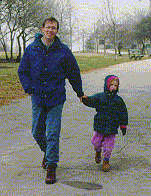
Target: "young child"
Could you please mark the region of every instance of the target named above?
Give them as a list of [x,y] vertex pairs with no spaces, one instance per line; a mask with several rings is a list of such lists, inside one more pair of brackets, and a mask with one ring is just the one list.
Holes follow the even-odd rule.
[[115,141],[115,135],[118,134],[118,130],[119,126],[122,131],[123,135],[123,137],[126,133],[126,131],[128,123],[128,114],[126,106],[122,98],[119,96],[117,94],[119,86],[119,78],[116,76],[112,75],[108,75],[105,79],[104,88],[104,92],[96,94],[92,96],[83,96],[82,100],[83,104],[84,104],[89,107],[95,108],[97,113],[94,117],[94,134],[91,140],[91,142],[93,145],[96,152],[95,155],[95,160],[98,165],[101,161],[101,156],[102,146],[103,148],[103,154],[104,158],[103,163],[103,171],[105,172],[109,171],[109,160],[111,156],[112,151],[114,147]]

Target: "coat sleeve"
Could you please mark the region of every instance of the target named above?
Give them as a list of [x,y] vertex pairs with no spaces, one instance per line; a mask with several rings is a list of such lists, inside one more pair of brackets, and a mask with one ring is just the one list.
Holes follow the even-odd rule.
[[73,90],[76,92],[78,97],[82,97],[84,94],[83,90],[82,89],[82,81],[80,73],[80,70],[76,60],[74,56],[70,50],[68,49],[67,48],[66,59],[66,77],[69,81],[72,86]]
[[24,54],[23,55],[22,59],[21,60],[20,65],[18,69],[18,72],[19,78],[25,92],[29,94],[30,94],[34,93],[32,91],[32,82],[30,78],[30,58],[29,60],[30,49],[31,48],[27,47]]
[[99,99],[97,95],[98,94],[96,94],[92,96],[88,96],[87,100],[86,98],[82,98],[82,100],[83,104],[89,107],[96,108],[99,103]]
[[120,114],[120,125],[122,125],[127,126],[128,124],[128,113],[126,105],[122,98],[120,96],[120,102],[119,106]]

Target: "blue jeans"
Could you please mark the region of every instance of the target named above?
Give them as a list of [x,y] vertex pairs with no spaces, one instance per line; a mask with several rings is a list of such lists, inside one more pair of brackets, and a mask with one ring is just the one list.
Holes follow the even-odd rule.
[[38,144],[40,148],[46,155],[47,163],[46,161],[47,168],[50,168],[51,166],[52,170],[55,170],[57,166],[57,162],[59,161],[59,142],[61,127],[61,121],[63,104],[58,105],[52,108],[53,109],[48,109],[39,107],[38,108],[32,96],[32,118],[33,116],[32,123],[32,133],[34,138]]

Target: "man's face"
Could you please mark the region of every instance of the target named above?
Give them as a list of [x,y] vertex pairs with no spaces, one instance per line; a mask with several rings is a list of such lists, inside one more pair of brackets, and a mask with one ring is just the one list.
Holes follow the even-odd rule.
[[44,32],[44,37],[45,39],[53,41],[54,39],[54,38],[58,32],[57,27],[57,22],[55,21],[46,21],[45,25],[46,26],[42,27],[43,34]]
[[110,92],[117,90],[118,86],[118,82],[116,80],[112,80],[110,84],[109,91],[110,89]]

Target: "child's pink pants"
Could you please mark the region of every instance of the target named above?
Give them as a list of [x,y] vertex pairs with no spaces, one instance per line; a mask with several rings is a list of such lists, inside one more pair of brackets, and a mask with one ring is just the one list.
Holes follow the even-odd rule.
[[112,151],[114,147],[115,141],[115,134],[110,135],[108,136],[104,136],[103,134],[96,132],[94,132],[94,134],[91,140],[92,145],[93,144],[95,151],[97,151],[98,152],[102,150],[102,146],[103,148],[103,154],[104,158],[108,158],[108,160],[111,156]]

